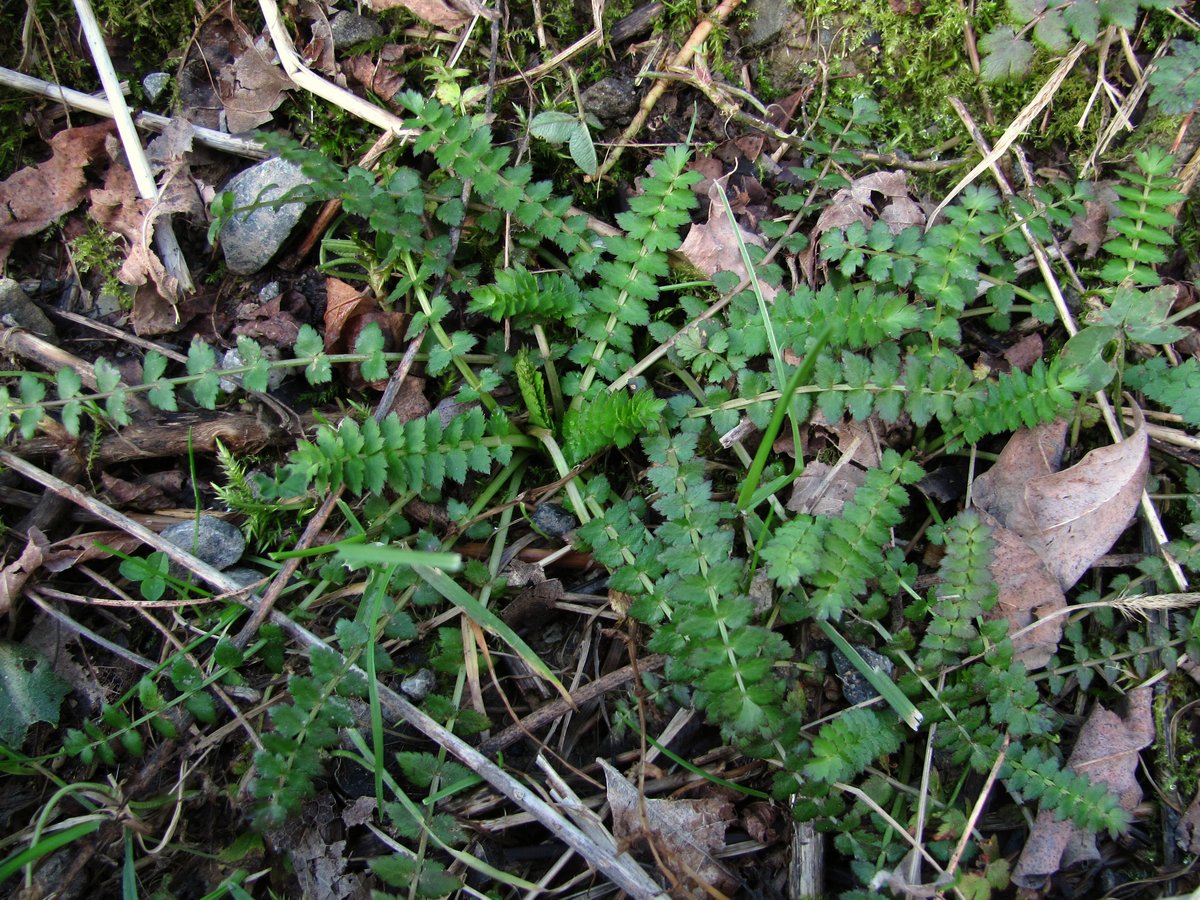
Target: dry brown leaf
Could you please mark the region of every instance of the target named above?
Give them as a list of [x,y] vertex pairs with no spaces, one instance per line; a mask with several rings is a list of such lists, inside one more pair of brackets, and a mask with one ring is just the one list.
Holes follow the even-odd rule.
[[108,530],[75,535],[55,542],[46,549],[44,567],[48,572],[59,573],[77,565],[97,559],[107,559],[111,555],[108,550],[101,549],[100,545],[126,553],[135,553],[142,545],[141,541],[118,530]]
[[[405,319],[402,313],[382,310],[373,296],[338,279],[330,277],[326,279],[327,304],[324,319],[324,344],[327,353],[334,354],[353,352],[356,343],[364,328],[371,324],[378,324],[384,338],[384,352],[392,352],[401,343]],[[364,385],[359,367],[351,366],[347,368],[347,379],[353,385],[359,387]],[[386,382],[373,383],[373,387],[382,388]]]
[[43,563],[48,546],[45,535],[38,528],[29,528],[26,546],[18,559],[5,566],[0,572],[0,616],[7,614],[15,598],[20,595],[28,579]]
[[[1038,554],[1016,533],[1004,527],[982,510],[980,516],[993,530],[994,549],[992,562],[989,569],[997,585],[998,601],[989,614],[989,618],[1007,618],[1009,633],[1013,637],[1014,657],[1022,662],[1029,671],[1043,668],[1056,650],[1062,634],[1063,616],[1057,613],[1067,605],[1063,591]],[[1041,619],[1045,621],[1026,631],[1026,627]]]
[[1026,430],[1016,433],[995,466],[975,482],[976,504],[1018,534],[1038,552],[1064,591],[1072,587],[1094,562],[1108,551],[1132,521],[1144,486],[1149,464],[1148,439],[1139,410],[1136,430],[1120,442],[1091,451],[1078,464],[1057,472],[1055,432],[1046,426],[1031,433]]
[[[1067,765],[1093,782],[1105,785],[1118,796],[1123,809],[1132,810],[1141,800],[1142,792],[1137,780],[1138,752],[1154,741],[1155,733],[1151,706],[1152,690],[1145,686],[1126,695],[1127,714],[1120,716],[1098,705],[1082,726]],[[1013,882],[1020,887],[1031,889],[1041,886],[1049,876],[1064,868],[1096,861],[1100,858],[1093,835],[1077,828],[1068,821],[1059,821],[1052,811],[1040,811],[1013,873]]]
[[364,88],[385,101],[390,100],[402,89],[405,83],[405,79],[396,66],[403,61],[407,49],[405,45],[387,44],[378,51],[377,59],[367,55],[352,56],[341,65],[346,75],[361,84]]
[[334,51],[334,42],[329,18],[322,4],[311,0],[301,0],[300,6],[303,16],[307,20],[311,34],[311,39],[304,47],[301,54],[304,61],[309,67],[326,75],[336,75],[336,65]]
[[1028,372],[1037,361],[1043,358],[1044,348],[1041,336],[1035,332],[1022,338],[1004,351],[1004,357],[1012,369]]
[[720,799],[684,800],[640,799],[638,789],[604,759],[597,759],[606,776],[608,802],[613,816],[612,832],[619,842],[635,849],[646,846],[647,841],[653,841],[659,859],[670,868],[683,885],[697,885],[684,896],[700,898],[709,896],[695,882],[725,890],[737,883],[714,856],[725,847],[726,828],[736,819],[732,804]]
[[[813,246],[817,245],[820,235],[829,230],[846,228],[857,222],[869,229],[877,217],[886,223],[894,235],[911,226],[924,224],[925,216],[919,207],[908,195],[906,176],[903,170],[877,172],[854,179],[848,187],[838,190],[822,212],[810,236]],[[882,196],[883,202],[877,215],[875,211],[875,198],[877,194]]]
[[245,47],[235,61],[221,68],[218,77],[218,93],[225,111],[228,130],[232,133],[250,131],[270,121],[274,110],[283,102],[284,92],[293,87],[293,83],[275,60],[273,51],[253,45]]
[[1200,853],[1200,790],[1196,795],[1178,821],[1176,828],[1176,840],[1179,847],[1188,853],[1195,854]]
[[865,482],[865,472],[851,464],[843,465],[822,492],[821,488],[833,467],[819,461],[807,462],[803,473],[793,484],[792,493],[787,503],[787,509],[819,516],[835,516],[841,513],[845,504]]
[[403,8],[420,18],[438,27],[451,31],[464,25],[471,18],[468,14],[456,8],[444,0],[367,0],[366,6],[376,12],[397,8]]
[[[719,185],[714,183],[708,193],[710,204],[708,222],[692,225],[679,251],[699,272],[710,277],[718,271],[732,272],[744,278],[747,274],[737,239],[738,234],[747,245],[762,247],[766,245],[761,236],[747,231],[729,217],[722,202]],[[764,282],[761,286],[765,298],[769,301],[774,299],[777,290]]]
[[53,156],[45,162],[19,170],[0,184],[0,264],[6,260],[16,240],[36,234],[73,209],[84,199],[86,182],[85,167],[102,154],[106,138],[114,132],[113,123],[106,122],[95,125],[63,130],[49,140]]

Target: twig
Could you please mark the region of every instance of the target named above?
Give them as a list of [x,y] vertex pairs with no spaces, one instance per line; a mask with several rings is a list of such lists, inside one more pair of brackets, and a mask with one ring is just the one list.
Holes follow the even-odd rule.
[[378,107],[348,90],[324,79],[305,66],[296,52],[282,20],[276,0],[259,0],[259,5],[283,70],[297,86],[378,127],[382,130],[395,132],[398,137],[409,138],[416,136],[415,130],[406,128],[401,118],[387,110]]
[[[667,81],[658,79],[644,98],[634,118],[619,138],[615,146],[598,170],[595,176],[589,176],[587,180],[592,181],[599,180],[616,164],[625,149],[642,129],[667,87]],[[686,42],[672,60],[668,68],[687,67],[698,49],[716,25],[722,24],[742,0],[722,0],[721,4],[698,24]]]
[[[487,740],[481,745],[480,750],[489,755],[501,751],[522,738],[531,735],[572,710],[565,699],[560,698],[540,707]],[[611,672],[587,684],[572,692],[572,700],[577,707],[609,692],[634,679],[637,672],[656,670],[664,665],[666,660],[665,656],[651,656],[640,660],[636,669],[631,665]]]
[[[112,112],[138,192],[142,198],[158,203],[159,191],[121,89],[119,79],[108,54],[104,39],[89,0],[74,0],[76,11]],[[164,215],[155,219],[154,230],[155,242],[165,268],[177,287],[178,292],[185,294],[194,291],[194,284],[168,217]],[[172,302],[179,298],[170,296],[165,298]]]
[[[113,107],[106,99],[51,83],[10,69],[0,67],[0,85],[41,96],[59,102],[68,107],[78,109],[108,118],[115,118]],[[234,155],[255,159],[265,159],[271,155],[261,143],[252,139],[237,137],[208,128],[193,125],[194,140],[206,146]],[[149,131],[160,132],[171,122],[171,118],[147,112],[137,114],[135,124]]]
[[939,215],[945,208],[962,190],[996,162],[1023,133],[1050,101],[1088,45],[1080,41],[1066,58],[1065,57],[1036,95],[1007,128],[994,147],[968,174],[961,179],[939,204],[927,220],[926,230],[932,226]]

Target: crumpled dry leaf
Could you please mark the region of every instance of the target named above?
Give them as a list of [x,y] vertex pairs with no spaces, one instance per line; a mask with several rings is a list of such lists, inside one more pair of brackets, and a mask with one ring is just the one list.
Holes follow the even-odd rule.
[[[1123,809],[1132,810],[1142,799],[1142,790],[1137,780],[1138,752],[1154,741],[1155,733],[1151,707],[1152,692],[1148,686],[1135,690],[1126,696],[1127,713],[1121,717],[1098,704],[1080,730],[1075,746],[1068,760],[1068,766],[1093,782],[1103,784],[1118,796]],[[1059,821],[1053,812],[1040,810],[1012,877],[1014,884],[1031,890],[1042,885],[1048,877],[1063,868],[1096,861],[1100,858],[1093,835],[1077,828],[1069,821]]]
[[[394,351],[401,341],[405,319],[402,313],[382,310],[374,296],[338,279],[330,277],[326,279],[327,304],[324,319],[324,341],[326,352],[336,354],[353,352],[357,341],[364,328],[373,323],[379,325],[384,338],[384,352]],[[358,365],[347,368],[348,382],[359,388],[364,385]],[[370,386],[382,388],[386,381],[374,383]]]
[[326,75],[334,75],[336,71],[333,36],[329,18],[322,4],[311,0],[301,0],[300,6],[303,16],[308,22],[311,39],[302,49],[301,56],[307,66]]
[[45,162],[19,170],[0,184],[0,264],[6,260],[16,240],[36,234],[73,209],[84,199],[86,182],[85,167],[101,154],[107,137],[114,133],[115,128],[111,121],[95,125],[62,130],[49,140],[53,156]]
[[684,800],[645,799],[644,818],[637,788],[604,759],[597,759],[606,776],[607,799],[613,815],[612,833],[623,845],[636,849],[652,839],[659,859],[670,868],[683,885],[696,886],[681,896],[704,898],[708,896],[696,883],[696,879],[719,890],[727,890],[737,882],[714,856],[725,847],[726,828],[737,819],[732,804],[720,799]]
[[290,90],[294,85],[278,63],[273,50],[265,40],[261,38],[246,46],[234,62],[223,67],[218,74],[218,93],[225,110],[228,130],[233,134],[249,131],[270,121],[274,110],[282,103],[285,91]]
[[1130,524],[1143,491],[1149,464],[1148,438],[1140,410],[1134,432],[1120,442],[1091,451],[1079,463],[1063,471],[1057,471],[1061,450],[1051,438],[1056,431],[1047,425],[1031,433],[1024,430],[1015,434],[994,467],[974,482],[975,503],[1024,539],[1040,555],[1064,591],[1072,587],[1095,561],[1107,552]]
[[1198,792],[1176,824],[1176,839],[1178,846],[1186,852],[1192,854],[1200,853],[1200,792]]
[[[1065,595],[1039,555],[1017,534],[1002,525],[981,509],[981,519],[991,527],[994,542],[993,559],[989,569],[997,585],[998,599],[987,618],[1007,618],[1014,649],[1014,658],[1022,662],[1028,671],[1044,668],[1054,653],[1062,636],[1063,616],[1058,612],[1067,606]],[[1025,631],[1036,620],[1047,620]]]
[[100,545],[129,554],[136,552],[142,545],[140,540],[118,530],[109,530],[79,534],[56,541],[46,549],[44,567],[48,572],[57,573],[96,559],[108,559],[111,555],[108,550],[100,549]]
[[[821,234],[829,230],[846,228],[857,221],[869,229],[877,217],[886,223],[893,234],[898,234],[907,227],[924,225],[925,217],[919,206],[909,197],[905,172],[899,169],[891,172],[879,171],[854,179],[848,187],[838,190],[822,212],[811,234],[812,245],[816,246]],[[874,194],[881,194],[885,201],[878,214],[874,212]]]
[[15,598],[20,595],[28,579],[43,563],[45,553],[48,548],[48,543],[44,534],[38,528],[30,528],[27,535],[27,544],[18,559],[5,566],[0,572],[0,616],[7,614]]
[[390,100],[405,86],[405,77],[398,69],[398,64],[402,62],[408,49],[405,45],[389,44],[379,49],[376,59],[368,55],[353,56],[343,62],[342,67],[347,76],[384,101]]
[[156,221],[164,215],[179,214],[204,221],[205,203],[190,175],[188,157],[192,149],[193,125],[177,117],[148,147],[147,154],[157,178],[160,195],[157,202],[140,199],[132,173],[120,157],[119,146],[114,143],[109,150],[114,159],[106,174],[103,188],[90,191],[90,215],[101,226],[124,237],[127,243],[127,256],[117,276],[125,284],[140,285],[152,282],[160,297],[173,306],[167,307],[152,303],[140,311],[137,303],[146,296],[135,298],[134,323],[138,335],[152,335],[170,332],[182,326],[182,318],[173,307],[181,298],[178,281],[170,275],[151,245]]
[[793,484],[792,492],[787,504],[787,509],[818,516],[835,516],[840,514],[846,503],[865,482],[865,471],[849,464],[843,465],[822,491],[821,487],[834,467],[815,460],[805,464],[804,472]]
[[241,323],[234,328],[235,335],[250,337],[266,345],[281,348],[291,348],[297,340],[302,322],[307,321],[311,313],[306,297],[297,290],[289,290],[258,304],[251,302],[237,308],[236,317]]
[[[720,187],[715,181],[708,193],[710,204],[708,222],[693,224],[679,251],[702,274],[710,276],[720,271],[732,272],[744,278],[747,273],[737,239],[738,233],[747,245],[766,246],[763,238],[744,229],[735,221],[731,221],[721,200]],[[778,294],[776,289],[762,282],[763,295],[769,302]]]
[[444,0],[367,0],[366,6],[372,10],[378,12],[399,7],[403,8],[420,18],[438,27],[451,31],[464,25],[471,17],[465,12],[456,8]]

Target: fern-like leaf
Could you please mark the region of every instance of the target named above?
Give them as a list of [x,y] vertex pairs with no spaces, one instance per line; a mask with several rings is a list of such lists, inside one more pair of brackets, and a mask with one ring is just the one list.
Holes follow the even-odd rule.
[[1106,831],[1114,837],[1127,829],[1131,821],[1130,814],[1120,804],[1119,799],[1102,784],[1096,784],[1077,772],[1064,768],[1055,758],[1044,755],[1036,748],[1011,751],[1001,770],[1001,777],[1009,791],[1018,799],[1039,800],[1041,808],[1054,811],[1058,819],[1070,819],[1079,827],[1092,832]]
[[602,392],[593,400],[568,410],[563,425],[565,454],[571,463],[576,463],[610,446],[625,448],[640,435],[652,430],[658,425],[665,403],[645,389],[632,394],[624,392]]
[[496,271],[494,283],[477,288],[468,307],[469,312],[483,313],[495,321],[514,316],[525,316],[541,320],[562,320],[579,313],[581,298],[580,291],[574,280],[555,274],[536,276],[522,266]]
[[850,780],[862,772],[877,758],[896,751],[900,745],[899,730],[872,709],[851,709],[824,725],[812,743],[812,758],[804,765],[802,772],[807,778],[827,784]]

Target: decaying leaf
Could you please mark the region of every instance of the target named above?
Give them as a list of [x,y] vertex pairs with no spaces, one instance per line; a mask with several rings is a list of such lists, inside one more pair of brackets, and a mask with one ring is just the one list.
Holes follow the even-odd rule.
[[142,545],[140,540],[118,530],[110,530],[78,534],[52,543],[46,550],[44,568],[50,572],[61,572],[78,565],[98,559],[108,559],[111,555],[108,550],[102,549],[100,545],[128,554],[136,552]]
[[[1098,704],[1082,727],[1067,766],[1096,783],[1104,784],[1118,796],[1123,809],[1132,810],[1142,799],[1142,790],[1137,780],[1138,752],[1154,740],[1155,732],[1151,706],[1152,695],[1150,687],[1142,687],[1125,696],[1127,711],[1122,717]],[[1068,820],[1060,821],[1052,811],[1040,811],[1013,873],[1013,883],[1024,888],[1040,887],[1049,876],[1063,868],[1097,861],[1100,857],[1093,835],[1077,828]]]
[[[816,245],[821,234],[829,230],[846,228],[857,221],[868,229],[877,218],[885,222],[894,235],[911,226],[924,224],[926,218],[920,208],[908,195],[906,176],[902,169],[890,172],[882,171],[869,174],[856,179],[847,187],[839,190],[822,212],[811,234],[812,244]],[[879,212],[875,213],[875,194],[881,195],[883,199]]]
[[1091,451],[1076,465],[1058,472],[1056,454],[1061,452],[1052,437],[1056,430],[1046,426],[1032,432],[1017,432],[994,467],[976,481],[976,504],[1026,540],[1039,554],[1064,591],[1072,587],[1090,566],[1109,550],[1132,521],[1143,489],[1149,464],[1148,438],[1139,410],[1136,430],[1123,441]]
[[462,26],[470,19],[469,15],[444,0],[367,0],[367,7],[377,12],[399,7],[407,10],[418,17],[438,27],[448,30],[453,30]]
[[[729,217],[721,198],[721,188],[715,181],[709,190],[710,209],[707,223],[693,223],[679,251],[702,274],[709,276],[721,271],[732,272],[744,278],[747,273],[737,238],[739,233],[744,244],[762,247],[765,243],[761,236],[747,231]],[[765,298],[769,301],[774,299],[778,290],[763,282],[761,286]]]
[[604,759],[598,759],[606,775],[607,797],[613,816],[612,832],[619,842],[635,849],[652,840],[659,859],[672,870],[683,885],[692,885],[693,889],[683,896],[700,898],[708,896],[697,883],[726,890],[737,882],[714,856],[725,847],[725,830],[736,818],[732,804],[720,799],[686,800],[647,799],[640,804],[638,789]]
[[283,100],[284,92],[292,88],[293,84],[274,57],[274,52],[256,43],[246,47],[234,62],[222,68],[218,77],[218,92],[226,114],[227,127],[232,134],[249,131],[270,121],[273,112]]
[[29,577],[42,565],[47,545],[46,536],[36,528],[31,528],[28,533],[26,546],[19,557],[0,570],[0,616],[4,616],[11,607],[13,599],[19,595]]
[[[398,346],[403,332],[404,314],[381,309],[377,300],[367,291],[360,290],[338,279],[330,277],[326,279],[327,304],[324,319],[324,341],[326,352],[333,354],[353,352],[359,336],[368,325],[375,324],[379,326],[384,338],[384,352],[390,352]],[[352,366],[348,368],[347,377],[351,384],[361,387],[363,383],[358,367]],[[383,387],[382,383],[373,386]]]
[[6,260],[16,240],[36,234],[80,204],[85,195],[86,178],[84,168],[101,156],[106,138],[116,130],[111,122],[63,130],[49,140],[53,156],[45,162],[19,170],[0,184],[0,264]]
[[39,653],[23,645],[0,639],[0,743],[19,749],[30,726],[38,722],[58,723],[60,706],[69,689],[67,683],[55,673],[49,661]]
[[346,75],[383,100],[390,100],[404,87],[405,79],[396,66],[403,61],[408,48],[404,45],[389,44],[381,47],[376,56],[360,55],[351,57],[342,64],[342,68]]
[[[1058,612],[1068,605],[1063,591],[1038,554],[1016,533],[1001,525],[991,516],[981,510],[981,518],[993,529],[994,551],[989,571],[997,583],[998,599],[988,618],[1006,618],[1009,624],[1009,634],[1013,636],[1014,657],[1030,671],[1042,668],[1049,662],[1061,638],[1064,619]],[[1025,630],[1029,626],[1042,619],[1047,620]]]
[[792,493],[787,503],[787,509],[820,516],[835,516],[840,514],[846,503],[865,482],[865,471],[849,464],[844,465],[830,478],[833,467],[815,460],[806,464],[803,474],[793,483]]

